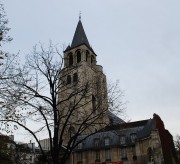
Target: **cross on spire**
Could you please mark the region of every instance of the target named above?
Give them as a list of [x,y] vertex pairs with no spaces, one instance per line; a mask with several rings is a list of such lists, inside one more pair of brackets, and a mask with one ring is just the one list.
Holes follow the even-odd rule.
[[81,21],[81,10],[79,13],[79,21]]

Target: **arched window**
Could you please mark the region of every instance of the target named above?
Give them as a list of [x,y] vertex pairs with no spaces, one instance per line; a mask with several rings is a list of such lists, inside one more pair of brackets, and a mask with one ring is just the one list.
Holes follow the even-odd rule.
[[94,57],[95,56],[91,55],[91,65],[94,61]]
[[71,84],[71,76],[69,74],[67,77],[67,84]]
[[81,62],[81,52],[79,50],[77,53],[77,63]]
[[86,50],[86,61],[88,61],[89,52],[90,51]]
[[77,82],[78,80],[78,75],[79,74],[75,73],[73,75],[73,82]]
[[69,55],[69,66],[73,65],[73,56],[71,52]]

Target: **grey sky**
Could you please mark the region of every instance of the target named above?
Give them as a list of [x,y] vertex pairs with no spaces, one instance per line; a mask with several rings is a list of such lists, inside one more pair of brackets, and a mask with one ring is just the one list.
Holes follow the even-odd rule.
[[97,55],[98,64],[103,66],[108,79],[116,80],[120,79],[121,88],[125,91],[125,100],[130,101],[127,105],[127,113],[132,121],[152,118],[153,113],[157,113],[163,120],[167,129],[174,135],[180,132],[180,65],[180,9],[180,0],[98,0],[93,2],[92,0],[75,0],[77,1],[68,0],[4,0],[5,9],[10,22],[9,23],[11,30],[10,35],[15,39],[10,44],[6,44],[5,48],[12,52],[17,52],[21,49],[21,55],[23,56],[31,51],[33,46],[40,41],[47,44],[50,39],[55,43],[58,43],[63,50],[63,44],[68,45],[72,40],[78,21],[78,15],[80,10],[82,13],[82,22],[89,41]]

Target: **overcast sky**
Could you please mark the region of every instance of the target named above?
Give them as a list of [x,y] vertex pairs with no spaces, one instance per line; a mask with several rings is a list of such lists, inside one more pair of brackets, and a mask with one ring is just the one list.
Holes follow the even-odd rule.
[[51,40],[59,45],[63,51],[63,45],[67,45],[71,43],[78,21],[80,10],[82,14],[82,22],[89,41],[97,55],[98,64],[102,65],[107,78],[113,80],[119,79],[122,90],[125,90],[125,101],[128,101],[127,108],[127,114],[132,121],[147,119],[152,118],[154,113],[158,114],[164,122],[165,126],[174,136],[180,132],[180,40],[180,0],[97,0],[95,1],[89,0],[1,0],[3,1],[11,29],[9,34],[14,38],[10,44],[6,44],[4,48],[11,52],[17,53],[20,50],[22,57],[31,51],[33,46],[39,42],[47,43]]

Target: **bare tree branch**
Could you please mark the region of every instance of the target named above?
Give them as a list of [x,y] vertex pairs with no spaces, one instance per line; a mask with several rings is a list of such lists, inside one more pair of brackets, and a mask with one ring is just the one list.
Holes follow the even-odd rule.
[[[118,113],[124,112],[123,107],[123,103],[121,99],[123,92],[119,88],[119,83],[112,84],[107,90],[105,78],[103,81],[85,78],[87,73],[87,77],[94,77],[91,73],[85,70],[77,72],[79,66],[73,66],[66,71],[63,67],[64,59],[57,48],[50,42],[49,47],[46,48],[41,44],[34,47],[32,52],[26,57],[26,61],[24,65],[16,64],[12,63],[10,69],[5,72],[4,76],[12,78],[3,78],[0,82],[0,98],[2,102],[1,106],[2,110],[0,113],[0,120],[3,124],[4,128],[9,131],[13,130],[12,124],[15,124],[23,128],[31,134],[39,145],[44,156],[46,155],[43,150],[37,138],[46,130],[50,143],[50,157],[45,159],[50,163],[57,164],[59,160],[59,154],[61,154],[61,162],[62,164],[66,162],[71,153],[78,144],[90,136],[104,129],[110,122],[107,117],[107,111]],[[79,76],[76,82],[69,85],[67,83],[67,77],[70,73],[74,74],[75,71]],[[32,130],[27,123],[32,121],[36,123],[37,128]],[[85,135],[82,139],[77,141],[80,135]],[[74,125],[77,129],[72,129]],[[99,84],[103,82],[103,86]],[[65,146],[66,149],[62,151]]]

